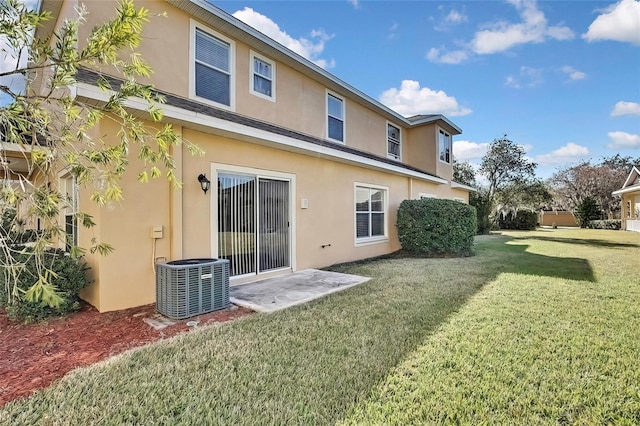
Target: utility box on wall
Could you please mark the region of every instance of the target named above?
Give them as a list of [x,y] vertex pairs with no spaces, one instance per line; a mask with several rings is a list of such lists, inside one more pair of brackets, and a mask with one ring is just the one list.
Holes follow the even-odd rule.
[[229,307],[229,261],[224,259],[184,259],[156,265],[156,309],[162,314],[174,319],[182,319],[222,309]]

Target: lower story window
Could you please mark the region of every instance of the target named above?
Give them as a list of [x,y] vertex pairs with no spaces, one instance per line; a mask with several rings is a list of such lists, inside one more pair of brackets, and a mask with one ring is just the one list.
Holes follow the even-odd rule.
[[62,210],[63,216],[64,229],[66,237],[65,244],[65,251],[70,252],[72,248],[78,245],[78,222],[77,218],[78,208],[78,185],[75,177],[71,175],[67,175],[61,179],[61,191],[65,199],[64,206]]
[[360,240],[384,238],[386,235],[386,219],[385,221],[387,198],[387,190],[383,188],[360,186],[356,186],[355,195],[356,235],[356,239]]

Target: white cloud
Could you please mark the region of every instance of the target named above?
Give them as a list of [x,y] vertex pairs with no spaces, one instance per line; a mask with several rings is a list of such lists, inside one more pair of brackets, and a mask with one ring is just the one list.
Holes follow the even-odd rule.
[[[500,21],[484,24],[475,34],[471,41],[463,44],[465,50],[458,50],[446,53],[441,53],[440,49],[431,49],[426,57],[433,62],[455,64],[463,62],[474,54],[479,55],[493,54],[506,51],[517,45],[532,43],[542,43],[549,39],[562,40],[567,40],[575,38],[572,30],[561,23],[554,26],[550,26],[543,12],[539,10],[535,0],[507,0],[507,2],[514,6],[520,15],[521,21],[516,23],[505,21]],[[453,10],[446,17],[442,26],[434,28],[443,32],[456,20],[466,21],[467,17]]]
[[419,81],[407,80],[403,80],[400,88],[391,88],[383,92],[379,98],[380,102],[399,113],[405,116],[410,116],[418,114],[443,114],[453,116],[461,116],[470,114],[472,111],[459,105],[455,97],[449,96],[443,91],[436,91],[426,87],[421,88]]
[[616,149],[640,148],[640,135],[630,134],[626,132],[620,131],[613,132],[609,132],[608,135],[611,141],[608,145],[609,148]]
[[348,0],[349,3],[356,9],[358,9],[360,5],[359,4],[359,0]]
[[236,11],[233,16],[249,25],[269,37],[319,66],[323,68],[331,68],[335,66],[335,59],[328,60],[320,57],[325,47],[325,43],[333,37],[333,35],[329,35],[323,30],[312,30],[309,38],[302,37],[295,39],[282,30],[273,20],[246,6],[243,10]]
[[459,50],[447,52],[441,52],[441,50],[436,48],[431,48],[426,56],[429,61],[436,63],[457,64],[462,62],[468,58],[468,53],[463,50]]
[[455,26],[468,21],[468,17],[462,12],[452,9],[445,15],[444,11],[445,7],[441,5],[438,9],[441,13],[439,17],[430,17],[430,21],[438,23],[434,28],[434,30],[439,31],[449,31]]
[[468,19],[466,15],[453,9],[449,13],[445,18],[444,21],[449,24],[457,24],[465,22],[467,22]]
[[564,66],[561,71],[568,75],[571,80],[581,80],[586,78],[587,77],[586,73],[577,70],[569,66]]
[[397,35],[397,31],[399,27],[399,25],[394,21],[390,27],[389,26],[387,38],[390,39],[394,39]]
[[640,116],[640,103],[620,101],[616,103],[616,104],[613,110],[610,114],[611,117],[627,115],[636,115]]
[[547,154],[538,155],[534,158],[536,162],[543,165],[568,163],[574,161],[576,161],[589,155],[589,150],[587,147],[581,146],[570,141],[568,144]]
[[581,36],[589,42],[600,40],[610,40],[622,42],[629,42],[635,44],[640,45],[640,1],[630,0],[621,0],[621,1],[608,7],[592,22],[587,32]]
[[486,153],[488,149],[489,143],[479,143],[463,140],[458,141],[453,141],[453,153],[456,159],[462,162],[468,160],[475,159],[479,159],[483,157]]
[[549,38],[560,40],[572,39],[575,35],[570,28],[561,25],[555,26],[549,26],[544,13],[537,8],[536,0],[511,0],[509,1],[519,12],[522,22],[518,23],[511,23],[503,21],[488,24],[486,29],[477,32],[470,44],[471,50],[477,54],[492,54],[505,51],[519,44],[534,43],[540,43]]
[[524,66],[523,65],[520,69],[518,78],[511,75],[505,79],[505,85],[518,89],[523,88],[531,88],[540,86],[544,81],[542,74],[542,69],[535,68]]

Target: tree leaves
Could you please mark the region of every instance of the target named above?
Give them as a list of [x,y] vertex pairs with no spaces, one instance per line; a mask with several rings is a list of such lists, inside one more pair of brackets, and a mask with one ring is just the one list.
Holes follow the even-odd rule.
[[531,200],[525,200],[527,188],[531,188],[537,185],[534,180],[537,164],[528,160],[524,148],[505,137],[495,139],[489,146],[487,153],[483,157],[478,172],[487,182],[486,187],[479,188],[478,192],[470,198],[470,203],[477,208],[478,216],[479,232],[484,233],[490,231],[490,225],[495,215],[498,201],[511,204],[514,208],[518,208],[522,204],[529,204]]
[[583,162],[576,165],[561,168],[553,174],[549,181],[554,193],[554,200],[558,207],[568,210],[573,211],[588,198],[594,199],[607,216],[612,217],[618,216],[620,208],[620,199],[612,195],[613,191],[620,189],[634,164],[640,163],[640,158],[634,160],[632,157],[623,157],[617,154],[615,156],[602,158],[600,162],[593,164],[589,161]]
[[[137,79],[149,77],[153,71],[136,50],[142,39],[142,28],[150,18],[148,9],[135,7],[133,0],[121,0],[114,17],[93,28],[87,40],[78,41],[78,30],[85,22],[86,9],[80,5],[77,17],[64,20],[48,39],[34,39],[35,29],[51,18],[50,14],[29,10],[19,0],[1,0],[0,5],[0,31],[13,52],[14,65],[0,76],[22,75],[27,77],[24,91],[0,86],[0,91],[10,98],[10,103],[0,107],[0,130],[3,140],[20,147],[28,171],[12,170],[10,162],[4,161],[0,209],[11,208],[24,212],[21,221],[40,224],[42,231],[34,243],[34,256],[41,256],[47,246],[67,242],[72,256],[81,256],[87,249],[76,246],[61,223],[61,216],[70,212],[74,221],[89,229],[95,226],[93,217],[77,209],[68,197],[70,188],[61,188],[60,173],[66,173],[91,194],[89,198],[101,206],[110,206],[124,197],[121,179],[129,167],[130,156],[138,157],[145,168],[137,173],[139,180],[144,182],[164,175],[175,186],[181,185],[174,172],[173,148],[185,143],[191,152],[202,152],[181,138],[170,125],[162,125],[163,114],[161,106],[165,99],[150,85],[139,83]],[[116,76],[100,76],[95,83],[109,97],[103,105],[83,102],[69,89],[78,85],[78,73],[83,67],[112,70]],[[43,262],[38,262],[38,281],[22,296],[31,300],[39,300],[52,306],[56,303],[55,288],[50,285],[49,270]],[[18,262],[5,239],[0,241],[0,250],[8,255],[2,260],[5,273],[19,274]],[[113,247],[93,237],[89,245],[89,252],[105,255],[113,251]],[[131,113],[127,103],[133,100],[146,102],[148,116],[144,119]],[[107,127],[114,123],[118,126],[117,138],[101,140],[103,123]],[[5,288],[9,302],[17,301],[15,288]],[[6,158],[4,150],[0,159]],[[36,185],[24,184],[33,181]]]

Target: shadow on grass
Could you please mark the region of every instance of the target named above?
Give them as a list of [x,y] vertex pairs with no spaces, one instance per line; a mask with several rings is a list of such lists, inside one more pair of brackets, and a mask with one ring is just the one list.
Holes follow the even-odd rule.
[[551,257],[527,252],[525,245],[506,244],[514,238],[497,237],[483,240],[476,256],[464,258],[422,259],[388,258],[332,266],[331,270],[374,277],[369,282],[306,304],[271,314],[257,314],[232,323],[206,329],[136,351],[95,369],[82,370],[58,385],[25,401],[13,403],[0,410],[0,419],[11,419],[10,424],[33,424],[62,412],[69,424],[91,424],[98,412],[114,424],[130,422],[132,418],[144,419],[146,423],[161,423],[174,418],[185,424],[334,424],[345,416],[352,405],[363,402],[389,373],[486,285],[503,272],[593,281],[593,274],[587,260]]
[[[481,245],[486,245],[488,250],[504,253],[503,258],[490,265],[484,265],[489,269],[494,269],[495,273],[491,276],[491,280],[495,279],[499,273],[507,273],[522,274],[583,281],[595,282],[595,276],[590,264],[586,259],[578,258],[548,256],[527,252],[529,245],[515,244],[507,244],[512,241],[534,239],[544,241],[551,241],[564,243],[568,242],[578,244],[582,240],[576,239],[533,237],[515,237],[496,234],[482,236]],[[352,266],[363,265],[382,260],[420,258],[439,259],[452,258],[456,256],[420,256],[402,250],[393,253],[373,258],[335,265],[326,269],[338,271]],[[621,247],[635,247],[636,245],[622,243],[618,244],[609,242],[609,246],[605,245],[606,241],[602,241],[602,247],[616,248]],[[598,240],[585,240],[590,246],[589,242]]]
[[[529,245],[513,244],[506,244],[510,241],[517,240],[519,238],[505,237],[509,238],[504,242],[504,246],[493,248],[498,251],[506,252],[503,260],[496,265],[497,272],[513,273],[573,280],[595,282],[595,278],[593,270],[588,260],[582,258],[546,256],[539,254],[527,252]],[[560,242],[566,242],[565,239],[557,238],[549,239],[542,237],[528,238],[545,241],[550,240]]]
[[620,249],[640,247],[640,244],[608,241],[609,240],[593,239],[567,238],[559,237],[551,237],[535,236],[529,237],[527,236],[522,239],[533,239],[543,241],[555,242],[569,244],[573,244],[603,248],[609,248]]

